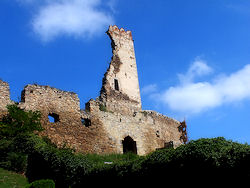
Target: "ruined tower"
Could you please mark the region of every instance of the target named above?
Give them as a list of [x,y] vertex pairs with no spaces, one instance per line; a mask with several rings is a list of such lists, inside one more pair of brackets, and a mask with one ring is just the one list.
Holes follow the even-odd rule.
[[114,111],[118,111],[122,113],[131,113],[141,110],[141,101],[139,85],[135,55],[134,47],[134,43],[132,37],[131,31],[126,31],[122,28],[120,29],[116,26],[110,26],[107,33],[111,40],[111,44],[112,48],[113,56],[109,67],[103,78],[103,86],[101,90],[100,100],[105,104],[107,110]]

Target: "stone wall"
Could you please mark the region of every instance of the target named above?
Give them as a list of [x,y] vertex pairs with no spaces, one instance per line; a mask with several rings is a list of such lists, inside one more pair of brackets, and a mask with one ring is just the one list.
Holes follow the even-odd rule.
[[32,85],[27,85],[22,92],[20,107],[26,110],[37,110],[41,111],[44,123],[49,123],[49,119],[48,117],[49,115],[54,116],[58,115],[59,121],[60,123],[64,123],[65,124],[69,123],[72,125],[79,124],[80,122],[80,102],[78,97],[76,93],[71,92],[67,92],[54,88],[48,86]]
[[[102,102],[98,100],[90,100],[86,105],[86,110],[80,110],[80,103],[77,94],[60,90],[49,86],[31,85],[27,85],[22,92],[21,101],[18,107],[28,110],[36,111],[39,110],[42,116],[40,120],[45,130],[40,134],[43,136],[48,136],[53,142],[59,146],[66,145],[77,150],[77,151],[85,153],[97,153],[101,154],[108,153],[123,153],[123,140],[128,136],[132,138],[136,143],[137,154],[144,155],[153,151],[158,148],[163,148],[167,142],[173,141],[175,147],[182,143],[181,139],[182,133],[179,129],[180,122],[168,117],[153,111],[145,111],[141,110],[133,113],[133,115],[105,110],[101,110],[100,106]],[[50,122],[48,117],[51,114],[55,114],[59,116],[56,122]],[[7,91],[8,85],[6,82],[3,90]],[[87,126],[85,121],[89,121]],[[1,91],[1,94],[6,92]],[[9,100],[3,100],[9,102]]]
[[100,103],[97,101],[91,100],[88,105],[91,116],[97,118],[101,123],[108,137],[116,146],[115,152],[119,153],[123,153],[123,145],[122,143],[125,137],[129,136],[136,142],[137,152],[140,155],[144,155],[153,151],[159,148],[164,148],[166,143],[172,141],[174,148],[178,146],[183,143],[180,138],[182,133],[179,129],[181,122],[177,121],[173,119],[158,113],[154,111],[136,111],[133,115],[125,114],[121,114],[120,112],[104,111],[100,110],[99,107]]
[[[27,85],[22,92],[21,102],[19,105],[22,109],[36,111],[40,111],[42,116],[41,117],[41,122],[45,130],[42,133],[43,136],[47,136],[55,143],[59,146],[66,145],[79,151],[86,153],[108,153],[113,152],[114,144],[110,143],[105,132],[102,127],[102,125],[96,117],[91,118],[91,127],[86,127],[83,122],[83,118],[88,118],[91,116],[84,111],[80,111],[80,102],[76,93],[63,91],[49,86],[33,85]],[[49,116],[55,117],[55,122],[49,122]]]

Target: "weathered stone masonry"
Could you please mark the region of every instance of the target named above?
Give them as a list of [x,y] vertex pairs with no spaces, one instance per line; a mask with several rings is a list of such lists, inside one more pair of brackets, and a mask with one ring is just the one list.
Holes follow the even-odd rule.
[[7,111],[6,106],[6,105],[11,104],[10,96],[9,85],[8,83],[1,80],[0,81],[0,118],[4,115],[5,115]]
[[[141,109],[141,101],[134,48],[131,31],[127,31],[111,25],[107,33],[111,39],[111,44],[113,52],[113,56],[109,67],[103,78],[103,85],[100,92],[100,96],[87,102],[84,110],[80,110],[80,101],[77,94],[60,90],[49,86],[31,85],[27,85],[22,92],[21,97],[20,107],[26,110],[38,110],[42,113],[41,123],[45,129],[41,134],[49,137],[55,143],[60,146],[65,144],[81,152],[88,153],[122,153],[130,151],[140,155],[144,155],[158,148],[162,148],[171,142],[175,147],[186,141],[183,123],[170,118],[153,111],[146,111]],[[0,81],[0,116],[6,114],[6,105],[11,103],[8,83]],[[55,118],[53,122],[49,122],[49,117]]]

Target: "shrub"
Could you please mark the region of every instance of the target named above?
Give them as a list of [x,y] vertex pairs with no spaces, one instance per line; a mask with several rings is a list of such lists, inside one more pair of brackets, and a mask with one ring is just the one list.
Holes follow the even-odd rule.
[[[211,139],[201,139],[194,141],[189,142],[187,145],[183,145],[175,149],[166,150],[158,151],[154,152],[146,157],[146,159],[142,162],[139,173],[141,173],[145,176],[156,177],[163,177],[171,179],[178,177],[182,174],[182,178],[190,179],[194,177],[199,178],[225,179],[232,177],[237,179],[237,177],[242,177],[249,178],[250,172],[250,146],[228,141],[221,137],[217,138]],[[244,167],[245,171],[239,170]]]
[[24,188],[55,188],[55,184],[53,180],[47,179],[45,180],[38,180],[31,183]]
[[2,166],[1,164],[5,161],[7,156],[8,156],[8,154],[12,149],[13,151],[12,145],[12,141],[10,140],[4,139],[0,139],[0,154],[1,152],[0,159],[0,166]]
[[79,154],[75,154],[69,149],[58,149],[48,145],[44,142],[46,144],[40,144],[40,146],[35,146],[33,151],[28,157],[28,165],[26,175],[31,182],[40,179],[53,179],[58,187],[66,187],[73,186],[79,183],[79,181],[85,181],[85,176],[92,167],[92,163],[84,156]]
[[27,162],[27,155],[24,153],[17,151],[13,141],[14,140],[2,139],[0,141],[0,153],[1,151],[0,160],[0,167],[10,170],[18,172],[24,172],[26,168]]
[[7,166],[5,166],[6,169],[11,170],[17,172],[24,172],[26,168],[27,164],[27,155],[22,153],[15,152],[12,152],[8,153],[8,155],[6,159],[7,163]]

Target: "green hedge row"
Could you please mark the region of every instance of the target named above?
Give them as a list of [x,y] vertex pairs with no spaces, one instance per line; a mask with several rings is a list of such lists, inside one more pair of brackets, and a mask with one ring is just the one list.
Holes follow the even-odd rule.
[[28,161],[28,166],[26,174],[30,182],[39,179],[53,179],[58,187],[80,187],[86,185],[86,183],[107,182],[117,180],[123,182],[135,180],[146,180],[155,181],[161,180],[172,181],[178,179],[184,179],[201,178],[205,179],[209,178],[214,180],[231,179],[250,179],[250,146],[246,144],[241,144],[226,140],[223,138],[215,138],[213,139],[201,139],[189,142],[187,145],[183,145],[175,149],[165,149],[156,151],[145,157],[136,158],[130,161],[128,160],[124,162],[120,161],[109,165],[102,163],[96,164],[85,155],[75,154],[71,151],[67,149],[58,149],[43,143],[35,145],[34,150],[29,154]]

